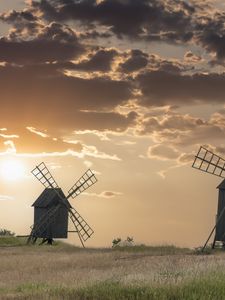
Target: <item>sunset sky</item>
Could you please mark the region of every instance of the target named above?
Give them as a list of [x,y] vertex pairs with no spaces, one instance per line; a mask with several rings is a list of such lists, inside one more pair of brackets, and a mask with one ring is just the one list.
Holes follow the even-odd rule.
[[[113,238],[132,236],[137,243],[154,244],[173,244],[192,247],[202,245],[214,224],[217,205],[217,187],[222,179],[191,168],[194,157],[200,145],[204,145],[225,158],[225,5],[223,0],[39,0],[0,0],[0,209],[0,228],[7,228],[19,234],[28,234],[33,221],[33,210],[31,206],[44,187],[29,173],[37,164],[44,161],[58,183],[66,193],[79,177],[90,167],[95,173],[99,181],[85,193],[71,202],[95,231],[94,236],[87,242],[87,246],[110,246]],[[69,240],[75,244],[78,240],[70,234]]]

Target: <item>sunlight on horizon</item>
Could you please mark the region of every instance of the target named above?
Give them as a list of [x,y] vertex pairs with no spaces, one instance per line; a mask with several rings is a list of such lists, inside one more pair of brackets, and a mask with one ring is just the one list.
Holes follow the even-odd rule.
[[25,175],[25,167],[21,161],[13,159],[6,159],[8,160],[4,160],[0,165],[0,173],[2,178],[8,181],[16,181],[22,179]]

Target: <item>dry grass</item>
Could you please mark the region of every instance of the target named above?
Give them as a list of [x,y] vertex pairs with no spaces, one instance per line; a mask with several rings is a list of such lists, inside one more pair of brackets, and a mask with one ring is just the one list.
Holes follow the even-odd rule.
[[[114,250],[106,249],[81,249],[68,246],[38,246],[0,247],[0,255],[1,259],[0,268],[0,299],[22,299],[22,296],[28,295],[26,299],[35,299],[34,295],[30,298],[30,293],[34,291],[42,300],[46,290],[53,289],[80,289],[102,283],[108,283],[119,284],[123,286],[147,286],[156,287],[177,286],[212,275],[215,276],[225,276],[225,253],[218,253],[210,255],[195,255],[186,250],[178,251],[171,254],[171,248],[168,246],[169,256],[160,246],[161,252],[154,253],[153,248],[137,249]],[[61,299],[70,299],[69,296],[65,298],[58,297]],[[94,297],[84,299],[99,299]],[[58,299],[56,296],[51,299]],[[158,253],[164,255],[154,255]]]

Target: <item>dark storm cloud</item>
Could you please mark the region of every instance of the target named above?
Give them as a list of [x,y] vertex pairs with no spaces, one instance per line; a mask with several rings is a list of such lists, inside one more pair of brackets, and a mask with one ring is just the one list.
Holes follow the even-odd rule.
[[128,73],[136,71],[145,67],[148,63],[148,55],[140,50],[136,49],[137,50],[132,50],[131,49],[130,54],[127,60],[119,65],[119,69],[123,72]]
[[32,14],[28,9],[23,9],[25,10],[19,11],[19,12],[14,10],[0,14],[0,20],[9,24],[12,25],[8,37],[11,39],[15,39],[17,38],[25,35],[25,36],[30,38],[36,36],[39,32],[44,26],[37,17]]
[[30,11],[26,10],[20,11],[20,12],[13,10],[12,11],[8,11],[10,12],[0,14],[0,19],[3,21],[10,23],[28,22],[37,21],[38,19],[37,17],[33,15]]
[[170,43],[188,43],[191,41],[203,46],[208,52],[215,53],[218,60],[224,59],[225,30],[224,28],[225,16],[223,12],[216,11],[212,13],[214,8],[207,3],[202,2],[190,4],[185,1],[177,0],[166,1],[158,0],[105,0],[101,1],[91,0],[48,0],[43,0],[39,1],[32,1],[29,8],[33,12],[37,12],[41,13],[43,18],[49,21],[55,20],[60,22],[73,21],[77,21],[93,34],[92,38],[96,38],[102,34],[99,31],[99,26],[109,30],[101,37],[108,38],[105,35],[112,33],[120,38],[127,37],[134,39],[144,39],[147,41],[164,41]]
[[187,65],[186,64],[174,59],[164,59],[159,56],[155,54],[151,54],[150,56],[149,54],[148,65],[151,70],[164,71],[162,72],[173,73],[179,73],[187,71],[190,71],[190,67],[192,67]]
[[[212,28],[208,31],[205,31],[201,36],[199,39],[200,42],[203,46],[209,52],[215,53],[218,63],[220,61],[223,61],[225,58],[225,30],[224,28],[222,33],[218,32]],[[225,23],[225,19],[224,17],[224,21]]]
[[217,11],[212,15],[199,17],[199,18],[196,23],[195,30],[195,41],[202,46],[209,52],[214,54],[215,55],[218,62],[225,59],[225,26],[224,28],[225,20],[225,16],[224,12],[221,12]]
[[80,70],[88,72],[95,71],[99,71],[106,72],[111,70],[111,66],[115,57],[119,54],[118,53],[115,49],[100,49],[94,53],[91,53],[87,58],[83,60],[78,63],[69,63],[64,67],[70,70]]
[[191,64],[184,62],[186,61],[181,61],[174,59],[164,59],[159,56],[155,54],[148,54],[140,50],[136,49],[135,50],[131,50],[125,53],[121,53],[119,59],[123,61],[119,64],[117,72],[119,71],[127,74],[138,71],[145,68],[147,70],[153,70],[162,71],[168,73],[180,73],[189,71],[194,70],[194,64],[197,61],[191,61]]
[[215,53],[218,61],[223,60],[225,55],[224,46],[225,34],[224,27],[225,17],[223,12],[216,11],[212,13],[213,7],[203,2],[191,4],[181,0],[105,0],[101,1],[93,0],[43,0],[39,1],[30,1],[27,5],[26,9],[20,12],[12,11],[8,13],[4,13],[0,15],[1,20],[15,25],[11,35],[23,32],[36,34],[42,25],[39,20],[53,21],[66,23],[73,21],[81,27],[80,39],[97,39],[95,38],[108,39],[113,34],[120,38],[127,37],[134,39],[144,39],[147,41],[163,41],[174,44],[179,43],[186,44],[190,42],[196,43],[204,47],[208,52]]
[[183,1],[170,1],[174,5],[168,5],[165,1],[147,0],[106,0],[99,2],[92,0],[85,0],[81,1],[73,0],[70,1],[66,0],[42,0],[40,1],[32,1],[31,5],[32,9],[41,12],[43,17],[48,20],[67,21],[73,20],[78,21],[85,25],[94,25],[98,24],[108,27],[113,33],[119,37],[126,36],[133,38],[142,37],[143,36],[149,39],[154,39],[154,33],[159,40],[161,32],[161,39],[182,41],[186,41],[192,39],[192,30],[191,15],[194,11],[194,8]]
[[75,121],[73,122],[73,126],[75,126],[77,130],[86,130],[86,129],[103,131],[106,130],[110,130],[120,132],[124,131],[130,127],[134,126],[136,120],[138,115],[136,112],[132,111],[126,115],[124,115],[114,112],[81,112],[77,113],[77,117]]
[[[105,77],[85,79],[67,76],[59,72],[54,69],[54,64],[39,66],[13,67],[8,65],[0,68],[1,111],[0,111],[1,121],[8,127],[18,121],[26,126],[33,126],[38,128],[40,124],[46,128],[67,128],[68,130],[83,129],[97,129],[98,127],[102,130],[124,130],[135,121],[136,114],[121,115],[118,113],[110,113],[116,106],[127,102],[132,96],[131,83],[124,81],[118,81]],[[93,114],[90,110],[94,111]]]
[[[66,21],[74,20],[83,25],[82,29],[87,29],[86,34],[91,33],[108,38],[107,28],[119,37],[126,36],[138,39],[142,37],[153,39],[153,36],[165,40],[177,42],[190,40],[194,31],[196,42],[201,43],[209,52],[216,52],[218,57],[223,56],[209,44],[211,40],[207,38],[211,22],[222,38],[222,17],[213,19],[209,17],[204,23],[200,17],[198,23],[192,22],[195,9],[190,5],[181,1],[125,0],[106,0],[99,2],[92,0],[43,1],[32,1],[25,11],[20,12],[12,12],[0,15],[3,21],[15,24],[8,36],[0,39],[0,62],[6,62],[6,67],[0,66],[0,76],[1,106],[0,115],[5,124],[15,123],[17,119],[25,126],[37,126],[41,123],[46,128],[62,128],[69,130],[82,130],[86,129],[124,131],[135,124],[137,117],[136,113],[119,114],[114,111],[117,106],[125,104],[135,96],[138,100],[140,105],[149,106],[178,105],[200,103],[224,102],[225,87],[224,82],[225,74],[202,74],[184,75],[185,71],[194,71],[188,61],[194,62],[199,59],[190,52],[186,53],[184,62],[173,59],[164,59],[156,55],[149,55],[138,49],[121,51],[111,48],[106,48],[94,45],[85,45],[81,43],[82,36],[85,32],[77,34]],[[92,73],[96,71],[107,72],[111,71],[114,61],[119,64],[115,78],[127,78],[126,80],[112,79],[110,73],[100,77]],[[80,72],[72,72],[77,76],[67,76],[64,70],[88,72],[84,74]],[[47,25],[41,17],[52,22]],[[139,75],[128,74],[139,71]],[[21,65],[16,67],[12,64]],[[150,127],[146,126],[145,131]]]
[[204,74],[198,73],[191,75],[185,75],[160,71],[153,71],[151,72],[146,72],[136,77],[138,84],[143,96],[140,99],[140,103],[145,106],[176,105],[186,105],[196,103],[224,103],[225,85],[224,86],[225,78],[225,74]]
[[8,41],[4,38],[0,40],[0,61],[5,62],[15,63],[22,64],[40,62],[48,62],[68,60],[73,58],[77,56],[81,52],[81,48],[76,45],[71,44],[71,45],[60,43],[56,41],[36,40],[19,42],[13,41]]
[[80,38],[83,39],[95,39],[100,38],[107,39],[113,36],[111,35],[113,34],[111,34],[107,32],[99,32],[96,30],[89,30],[85,31],[81,33],[80,34]]
[[52,23],[49,25],[44,27],[41,31],[36,38],[24,40],[25,39],[18,39],[17,36],[9,37],[4,37],[0,39],[0,61],[5,62],[22,64],[31,63],[38,63],[58,61],[65,61],[73,59],[82,53],[84,50],[83,46],[80,44],[76,35],[71,29],[66,26],[56,23]]

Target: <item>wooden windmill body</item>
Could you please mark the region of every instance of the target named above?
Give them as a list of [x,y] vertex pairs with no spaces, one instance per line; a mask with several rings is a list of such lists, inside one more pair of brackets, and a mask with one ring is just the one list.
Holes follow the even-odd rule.
[[[225,161],[223,158],[215,154],[209,150],[204,147],[200,147],[198,152],[193,163],[192,167],[204,172],[223,178],[225,178]],[[217,242],[221,242],[224,248],[225,246],[225,179],[217,187],[219,192],[218,195],[218,201],[216,219],[215,225],[212,229],[202,249],[203,252],[212,236],[215,232],[214,239],[212,244],[212,248],[214,248]]]
[[[46,227],[41,230],[38,235],[38,238],[49,239],[58,238],[62,238],[66,239],[68,236],[68,223],[69,217],[67,208],[63,205],[60,205],[53,221],[49,223]],[[34,208],[34,226],[39,223],[39,221],[43,216],[48,214],[52,207],[57,206],[60,201],[59,197],[55,190],[51,188],[46,188],[32,205]],[[61,189],[57,189],[57,191],[62,197],[66,199],[66,197]],[[70,208],[72,208],[68,200],[65,200]]]
[[27,243],[35,243],[38,238],[42,238],[44,242],[52,243],[53,238],[67,238],[68,232],[68,220],[70,219],[74,227],[73,232],[77,233],[83,248],[85,240],[89,239],[94,232],[92,228],[87,223],[74,207],[71,206],[69,199],[76,197],[92,185],[98,181],[92,171],[89,168],[70,189],[66,197],[64,193],[52,176],[46,165],[42,162],[32,170],[32,174],[44,185],[45,189],[33,204],[34,210],[34,223],[27,241]]
[[[216,218],[217,225],[215,229],[215,234],[214,245],[215,247],[215,242],[218,241],[223,242],[221,243],[225,244],[225,206],[225,179],[224,179],[217,188],[218,188],[219,191],[218,196],[218,202],[217,213]],[[220,217],[218,216],[222,216],[219,220],[218,219]],[[217,219],[219,221],[217,223]]]

